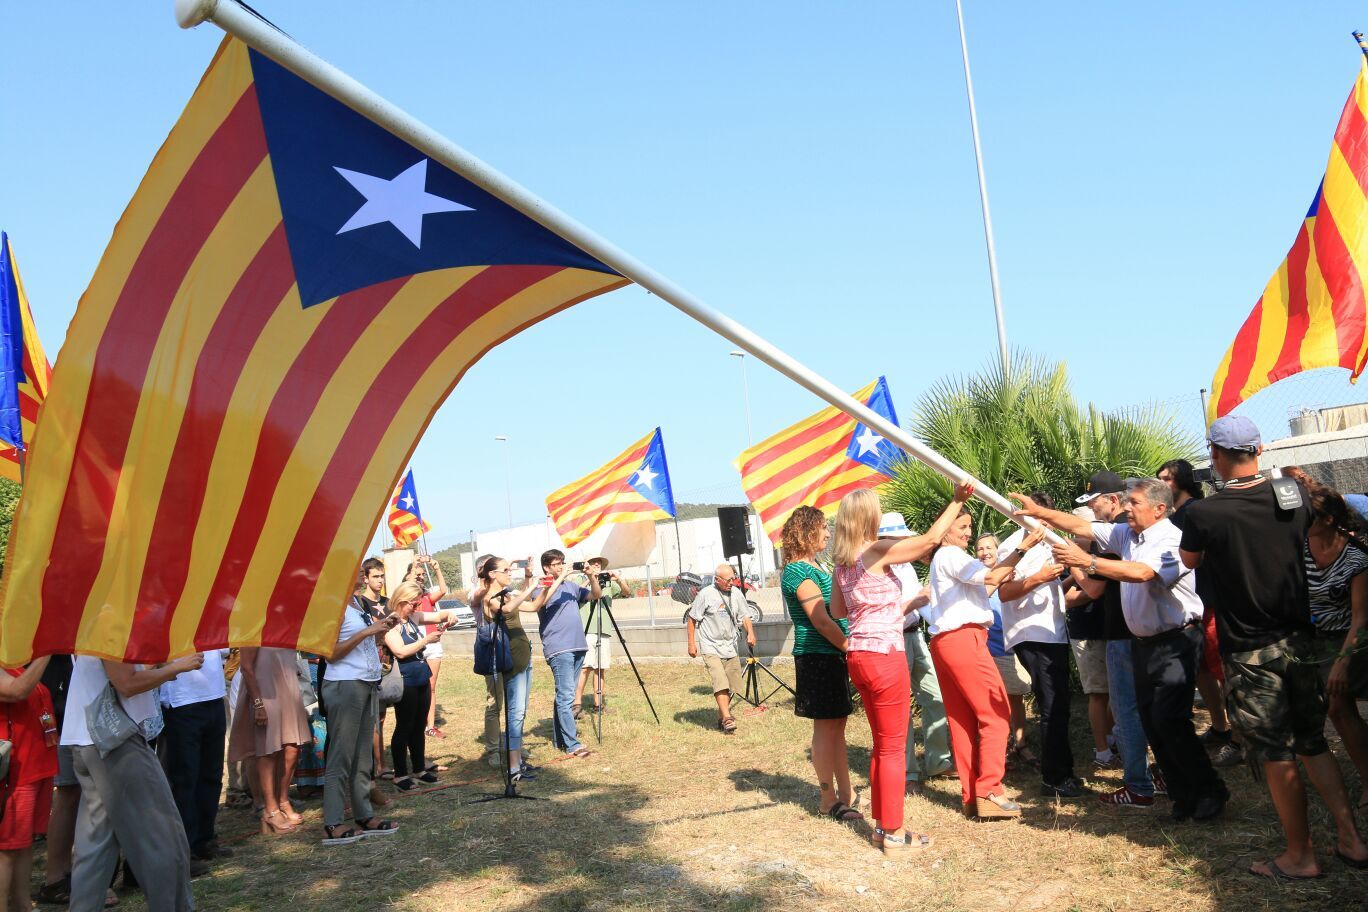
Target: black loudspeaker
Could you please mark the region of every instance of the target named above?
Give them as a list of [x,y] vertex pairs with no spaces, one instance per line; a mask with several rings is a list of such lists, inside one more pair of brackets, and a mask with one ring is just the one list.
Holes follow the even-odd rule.
[[754,549],[751,539],[748,518],[749,510],[743,506],[725,506],[718,508],[718,515],[721,531],[723,554],[728,557],[753,554]]

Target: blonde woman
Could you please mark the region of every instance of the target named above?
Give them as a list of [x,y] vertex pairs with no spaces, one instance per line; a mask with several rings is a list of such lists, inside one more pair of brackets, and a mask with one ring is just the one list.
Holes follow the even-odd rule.
[[870,775],[872,811],[875,822],[874,842],[889,856],[931,844],[930,836],[907,833],[903,827],[905,753],[911,684],[905,655],[902,586],[891,568],[895,565],[928,559],[973,490],[971,484],[956,485],[953,498],[926,534],[899,539],[878,539],[882,508],[877,494],[866,488],[843,496],[837,511],[833,550],[835,566],[831,600],[831,617],[848,619],[846,654],[850,678],[860,693],[873,736]]
[[[403,792],[420,788],[416,780],[429,784],[437,782],[436,770],[427,766],[425,752],[425,725],[431,697],[431,672],[424,654],[425,647],[438,641],[453,618],[449,612],[425,612],[420,610],[423,588],[415,582],[405,582],[396,587],[389,600],[390,612],[398,617],[398,623],[385,634],[385,644],[399,665],[404,684],[403,696],[395,708],[395,723],[390,745],[395,771],[395,786]],[[437,624],[431,633],[424,633],[419,624]]]

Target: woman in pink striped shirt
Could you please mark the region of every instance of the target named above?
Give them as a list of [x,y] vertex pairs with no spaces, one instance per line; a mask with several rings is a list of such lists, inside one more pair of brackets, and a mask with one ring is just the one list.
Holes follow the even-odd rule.
[[953,499],[926,534],[897,540],[877,539],[882,505],[873,490],[858,490],[843,496],[837,512],[833,551],[836,566],[830,608],[833,619],[848,618],[847,661],[850,678],[860,692],[874,740],[870,771],[872,814],[875,821],[874,843],[890,856],[931,844],[930,836],[906,833],[903,826],[903,810],[907,722],[910,706],[910,678],[903,651],[903,606],[907,600],[890,568],[897,564],[924,560],[931,554],[974,489],[968,484],[955,486]]

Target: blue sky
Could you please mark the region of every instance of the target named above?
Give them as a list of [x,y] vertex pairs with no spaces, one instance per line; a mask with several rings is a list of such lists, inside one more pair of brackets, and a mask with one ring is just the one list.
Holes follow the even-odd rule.
[[[838,384],[853,390],[884,373],[904,420],[921,392],[942,376],[979,367],[997,350],[953,3],[548,4],[293,3],[261,0],[254,5],[307,46]],[[1323,170],[1334,124],[1359,66],[1349,31],[1368,24],[1361,4],[969,3],[966,14],[1011,345],[1068,361],[1077,396],[1109,409],[1163,399],[1196,426],[1196,397],[1291,241]],[[509,460],[513,521],[541,519],[545,495],[662,425],[678,501],[741,498],[732,459],[748,444],[733,346],[635,287],[582,304],[503,345],[472,370],[436,416],[412,463],[435,548],[506,522],[503,452]],[[53,354],[121,212],[204,69],[221,33],[211,26],[179,31],[167,0],[125,4],[22,4],[9,7],[0,59],[7,120],[0,149],[0,224],[10,233],[44,343]],[[757,440],[820,406],[810,394],[752,360],[749,393]],[[1321,380],[1317,398],[1362,399],[1360,392]],[[1282,390],[1264,433],[1275,437],[1288,399]]]

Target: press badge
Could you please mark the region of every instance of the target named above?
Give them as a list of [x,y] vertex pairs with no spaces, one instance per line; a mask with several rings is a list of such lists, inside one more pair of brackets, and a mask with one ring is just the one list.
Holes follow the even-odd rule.
[[1289,511],[1295,510],[1303,505],[1303,499],[1300,486],[1294,478],[1277,478],[1272,481],[1273,489],[1277,506],[1280,510]]

